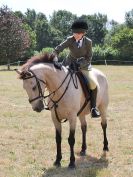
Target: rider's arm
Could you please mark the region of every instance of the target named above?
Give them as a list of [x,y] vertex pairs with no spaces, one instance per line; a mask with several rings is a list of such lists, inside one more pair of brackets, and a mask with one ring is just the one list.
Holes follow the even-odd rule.
[[64,50],[64,49],[69,47],[69,42],[70,44],[69,40],[70,41],[68,37],[66,40],[57,46],[54,48],[56,49],[54,49],[57,55]]
[[88,62],[88,64],[91,64],[92,56],[92,41],[91,40],[87,38],[86,41],[87,53],[85,57]]

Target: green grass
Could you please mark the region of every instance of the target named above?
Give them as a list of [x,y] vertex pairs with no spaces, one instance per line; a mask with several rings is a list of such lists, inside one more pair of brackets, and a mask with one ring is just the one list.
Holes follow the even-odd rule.
[[62,152],[63,152],[62,167],[58,169],[52,166],[55,159],[56,152],[55,139],[55,130],[50,116],[50,112],[45,111],[40,113],[33,112],[30,105],[26,94],[23,89],[21,80],[17,79],[17,73],[9,71],[0,71],[0,177],[127,177],[133,177],[133,66],[95,66],[106,74],[108,79],[109,85],[110,102],[108,112],[108,135],[110,152],[107,155],[106,159],[101,157],[102,153],[103,143],[102,145],[103,139],[102,130],[100,124],[100,120],[96,121],[92,120],[88,115],[87,120],[88,125],[87,140],[88,147],[87,152],[87,156],[83,158],[78,155],[81,144],[81,133],[79,121],[78,122],[76,132],[76,141],[75,145],[76,161],[77,168],[74,170],[68,170],[67,166],[69,162],[69,146],[67,141],[69,129],[68,123],[63,124],[63,129]]

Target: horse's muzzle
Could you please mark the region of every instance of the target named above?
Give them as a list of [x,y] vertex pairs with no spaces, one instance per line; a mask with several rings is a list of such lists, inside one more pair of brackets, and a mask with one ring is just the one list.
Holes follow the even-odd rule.
[[44,106],[43,101],[39,100],[37,104],[33,109],[33,110],[37,112],[41,112],[44,108]]

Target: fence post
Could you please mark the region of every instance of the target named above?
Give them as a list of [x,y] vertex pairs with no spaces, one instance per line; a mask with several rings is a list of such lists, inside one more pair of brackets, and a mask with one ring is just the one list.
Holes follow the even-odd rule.
[[105,58],[105,64],[107,67],[107,62]]
[[10,64],[7,64],[7,69],[10,70]]
[[18,61],[18,66],[20,66],[20,61]]

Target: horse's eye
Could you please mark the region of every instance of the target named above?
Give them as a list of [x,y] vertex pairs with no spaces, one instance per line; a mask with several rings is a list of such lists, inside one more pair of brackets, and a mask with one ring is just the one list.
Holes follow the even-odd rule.
[[32,89],[34,92],[36,90],[36,86],[35,85]]

